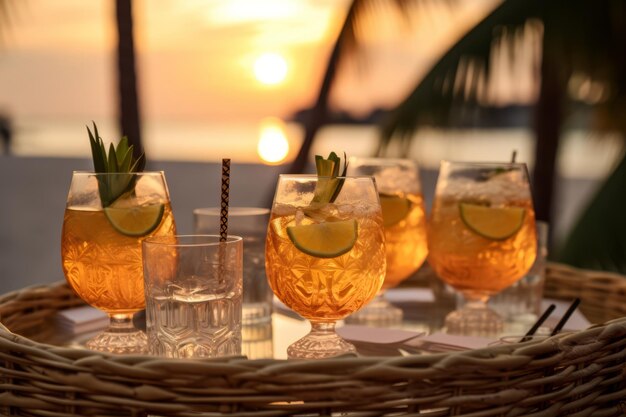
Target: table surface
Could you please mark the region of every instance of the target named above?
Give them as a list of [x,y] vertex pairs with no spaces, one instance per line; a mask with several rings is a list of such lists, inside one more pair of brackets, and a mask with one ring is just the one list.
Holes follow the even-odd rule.
[[[278,303],[271,318],[264,323],[242,327],[243,344],[241,353],[252,359],[287,359],[286,350],[289,345],[308,333],[310,329],[309,323]],[[391,290],[390,297],[398,307],[402,308],[405,320],[389,329],[412,332],[416,335],[442,332],[445,315],[455,308],[455,296],[437,297],[427,288],[402,288]],[[46,323],[37,328],[32,328],[21,334],[35,341],[55,345],[82,348],[82,344],[95,333],[74,334],[59,327],[56,319],[53,315]],[[393,346],[381,348],[378,344],[372,351],[371,344],[364,346],[357,344],[357,348],[360,354],[365,356],[376,355],[386,355],[391,356],[400,355],[404,353]],[[506,322],[503,334],[524,334],[532,324],[535,316],[522,320]],[[572,330],[578,330],[585,327],[589,324],[580,313],[575,319]],[[557,320],[560,315],[556,310],[553,320]],[[336,327],[341,328],[345,323],[339,322]],[[567,303],[563,303],[562,309],[567,307]]]
[[[308,333],[310,329],[310,323],[277,303],[270,320],[262,323],[242,327],[242,336],[243,342],[242,353],[252,359],[287,359],[286,351],[288,346]],[[404,320],[392,328],[419,333],[432,333],[441,329],[445,316],[454,306],[448,303],[439,303],[431,301],[423,302],[415,302],[399,305],[404,310]],[[91,332],[75,334],[59,326],[56,316],[52,316],[40,326],[30,328],[26,331],[21,332],[21,335],[37,342],[46,343],[59,346],[82,348],[84,342],[97,332]],[[398,350],[390,350],[388,355],[399,355]],[[341,320],[336,326],[341,328],[344,324]]]

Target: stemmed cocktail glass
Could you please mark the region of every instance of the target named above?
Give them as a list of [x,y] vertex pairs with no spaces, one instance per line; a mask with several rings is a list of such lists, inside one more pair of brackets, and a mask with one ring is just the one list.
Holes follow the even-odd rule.
[[[378,292],[384,280],[385,268],[385,256],[383,223],[377,191],[372,177],[339,177],[335,178],[301,175],[281,175],[278,181],[269,224],[266,245],[266,269],[271,289],[283,303],[311,322],[312,328],[310,333],[290,346],[287,353],[290,358],[324,358],[355,351],[355,347],[339,337],[334,330],[336,321],[342,319],[368,303]],[[321,197],[329,188],[337,198],[325,199]]]
[[442,161],[428,230],[429,262],[441,279],[462,293],[467,302],[464,307],[449,314],[445,319],[448,333],[490,336],[502,331],[502,319],[485,305],[491,295],[495,294],[522,278],[532,265],[536,255],[535,216],[526,165],[517,163],[459,163]]
[[[145,306],[141,241],[148,236],[175,235],[175,225],[164,175],[160,172],[122,173],[104,173],[74,172],[67,199],[62,232],[62,265],[68,283],[85,302],[107,313],[110,318],[109,328],[88,341],[85,346],[91,349],[116,353],[144,353],[146,349],[146,335],[133,326],[132,317]],[[120,195],[110,190],[128,190]]]
[[364,308],[349,316],[346,321],[352,323],[358,323],[381,326],[393,325],[402,321],[402,310],[390,304],[384,296],[386,290],[394,287],[414,273],[423,263],[427,255],[427,246],[425,212],[417,163],[411,159],[354,157],[349,160],[348,173],[355,175],[369,175],[375,178],[381,204],[384,223],[387,267],[385,279],[381,290],[375,299]]

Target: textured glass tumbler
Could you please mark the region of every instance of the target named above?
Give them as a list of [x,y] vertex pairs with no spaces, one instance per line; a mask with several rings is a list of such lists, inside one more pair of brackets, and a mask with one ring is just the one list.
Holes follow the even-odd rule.
[[514,322],[520,322],[524,324],[534,323],[541,313],[541,304],[543,296],[543,291],[545,279],[545,270],[548,253],[548,236],[549,228],[548,223],[541,221],[536,221],[537,239],[537,255],[534,263],[530,270],[523,278],[490,299],[490,306],[507,321]]
[[[229,212],[229,221],[228,225],[230,233],[243,237],[244,246],[243,251],[243,299],[242,324],[246,325],[267,324],[271,319],[273,295],[269,286],[265,271],[265,240],[269,219],[270,209],[251,207],[230,207]],[[215,207],[194,209],[194,231],[198,234],[215,233],[219,230],[220,222],[220,207]]]
[[146,239],[143,243],[143,258],[146,300],[146,327],[150,354],[173,358],[220,357],[241,354],[242,261],[243,257],[243,239],[237,236],[229,236],[225,242],[220,242],[220,237],[215,235],[188,235]]

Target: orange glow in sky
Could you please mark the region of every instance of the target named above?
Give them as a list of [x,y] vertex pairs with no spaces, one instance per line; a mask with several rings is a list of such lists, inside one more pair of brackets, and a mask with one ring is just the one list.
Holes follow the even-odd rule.
[[[351,0],[134,0],[133,10],[141,111],[145,120],[203,121],[207,123],[240,120],[257,121],[265,117],[287,117],[314,104],[332,46]],[[18,1],[19,18],[14,20],[0,63],[0,90],[5,98],[0,107],[10,106],[9,111],[16,115],[94,119],[115,118],[117,102],[116,98],[114,2],[106,0],[29,0],[26,8]],[[432,13],[425,13],[414,31],[398,30],[397,23],[378,12],[364,21],[359,30],[366,49],[366,72],[361,61],[352,57],[341,66],[331,96],[331,104],[336,108],[364,114],[373,108],[394,105],[402,98],[449,44],[499,0],[464,0],[451,12],[436,19],[428,18]]]

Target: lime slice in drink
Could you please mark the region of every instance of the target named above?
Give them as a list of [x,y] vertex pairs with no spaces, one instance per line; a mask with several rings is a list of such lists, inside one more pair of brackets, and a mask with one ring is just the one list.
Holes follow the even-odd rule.
[[287,232],[290,239],[297,249],[311,256],[322,258],[333,258],[346,253],[351,250],[355,243],[357,238],[357,223],[355,219],[342,221],[317,223],[308,225],[292,226],[287,227]]
[[411,207],[411,203],[408,199],[393,195],[383,194],[379,194],[384,224],[384,227],[389,227],[398,223],[408,215]]
[[144,236],[155,230],[160,223],[164,212],[164,204],[155,204],[135,206],[130,206],[116,205],[117,202],[110,206],[104,208],[104,212],[111,225],[120,233],[129,236],[133,236],[137,237]]
[[525,209],[520,207],[496,208],[467,203],[460,203],[459,206],[461,218],[465,225],[471,230],[481,236],[491,240],[504,240],[516,234],[522,226],[525,214]]

